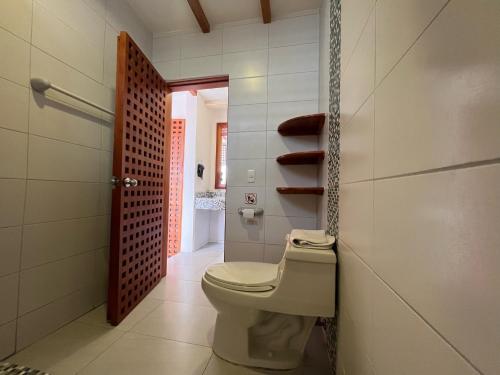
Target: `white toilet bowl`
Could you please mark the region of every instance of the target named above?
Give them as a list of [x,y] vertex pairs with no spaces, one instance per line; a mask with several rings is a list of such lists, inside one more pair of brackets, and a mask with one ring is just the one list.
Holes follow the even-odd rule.
[[306,344],[317,317],[333,317],[335,309],[335,290],[336,256],[332,250],[298,249],[287,244],[283,258],[279,264],[248,262],[231,262],[212,265],[206,271],[202,279],[202,287],[207,297],[218,312],[214,337],[213,350],[218,356],[231,362],[247,366],[275,369],[291,369],[300,365]]

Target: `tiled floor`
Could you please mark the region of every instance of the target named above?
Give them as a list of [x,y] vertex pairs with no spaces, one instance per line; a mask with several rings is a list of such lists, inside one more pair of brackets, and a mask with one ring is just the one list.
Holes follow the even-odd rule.
[[[194,253],[181,253],[168,260],[168,275],[136,308],[118,327],[112,327],[106,322],[104,305],[92,311],[31,346],[11,357],[7,361],[46,371],[53,375],[91,374],[178,375],[253,375],[270,373],[233,365],[220,359],[213,354],[210,347],[213,334],[216,312],[211,306],[201,289],[200,280],[205,268],[210,264],[223,261],[222,244],[211,244]],[[325,358],[315,358],[314,353],[324,353],[324,349],[316,350],[309,346],[304,368],[291,372],[295,374],[328,374]],[[280,370],[279,374],[290,374]],[[321,341],[313,340],[316,344]]]

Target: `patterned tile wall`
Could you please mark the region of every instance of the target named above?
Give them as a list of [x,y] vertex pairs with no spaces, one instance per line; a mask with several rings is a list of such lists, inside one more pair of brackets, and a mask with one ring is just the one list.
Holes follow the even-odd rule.
[[[330,234],[338,237],[338,208],[339,186],[339,163],[340,141],[340,43],[341,7],[340,0],[330,0],[330,63],[329,108],[328,131],[328,172],[327,229]],[[325,319],[326,327],[325,325],[328,342],[328,353],[331,365],[332,374],[336,373],[335,367],[336,363],[336,318]]]

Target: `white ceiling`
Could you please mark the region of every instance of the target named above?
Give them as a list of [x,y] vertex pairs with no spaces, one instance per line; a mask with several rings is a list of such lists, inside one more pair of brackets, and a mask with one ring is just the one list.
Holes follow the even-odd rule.
[[[186,0],[127,0],[132,7],[145,24],[153,33],[166,32],[185,30],[199,30],[198,25]],[[260,0],[199,0],[211,26],[218,24],[230,22],[234,22],[261,17]],[[279,18],[295,12],[319,8],[321,0],[271,0],[271,12],[273,18]]]

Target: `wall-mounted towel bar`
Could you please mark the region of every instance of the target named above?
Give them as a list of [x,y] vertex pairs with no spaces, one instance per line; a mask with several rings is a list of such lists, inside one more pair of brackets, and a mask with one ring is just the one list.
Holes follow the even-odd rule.
[[33,89],[38,92],[43,93],[48,89],[52,89],[68,96],[72,98],[80,101],[88,105],[98,109],[110,115],[115,116],[114,112],[111,111],[99,105],[81,97],[64,89],[53,84],[49,81],[45,79],[41,78],[32,78],[30,81]]

